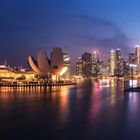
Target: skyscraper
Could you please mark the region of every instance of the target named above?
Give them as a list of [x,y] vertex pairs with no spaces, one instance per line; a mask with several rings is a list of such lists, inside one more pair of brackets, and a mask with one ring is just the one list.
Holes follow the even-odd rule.
[[135,48],[135,61],[138,66],[140,63],[140,45],[136,45]]
[[124,60],[124,76],[129,76],[129,71],[130,67],[129,69],[129,64],[128,60]]
[[111,76],[114,76],[115,75],[116,61],[116,54],[115,50],[111,50],[110,53],[110,72]]
[[92,63],[97,63],[97,62],[99,59],[99,52],[98,51],[94,51],[92,54]]
[[122,54],[120,49],[116,49],[116,65],[115,72],[115,76],[121,76],[121,73],[123,73],[122,70],[123,72],[122,65],[123,65],[122,62],[123,64]]
[[120,49],[116,49],[116,61],[120,61],[121,59],[122,54]]
[[83,73],[84,77],[91,77],[92,75],[92,54],[87,52],[86,52],[82,55],[83,69]]
[[133,53],[129,53],[129,64],[135,64],[135,54]]
[[76,65],[76,75],[79,76],[83,76],[83,65],[81,57],[79,57],[77,62]]
[[64,66],[67,67],[67,71],[62,75],[65,77],[70,77],[70,57],[67,53],[63,53],[63,56]]
[[137,69],[136,61],[136,57],[134,53],[129,53],[129,75],[131,76],[136,75]]
[[99,58],[99,52],[98,51],[94,51],[92,54],[92,76],[95,77],[96,77],[101,74],[101,68],[103,63]]

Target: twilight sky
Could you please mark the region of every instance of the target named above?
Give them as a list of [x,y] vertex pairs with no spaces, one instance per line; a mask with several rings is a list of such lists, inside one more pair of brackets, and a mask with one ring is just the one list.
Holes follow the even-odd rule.
[[121,48],[125,56],[134,49],[134,45],[140,43],[139,39],[140,33],[140,0],[0,0],[0,64],[4,63],[4,60],[7,60],[8,64],[17,65],[23,64],[25,67],[27,64],[27,58],[29,54],[35,56],[38,50],[43,49],[50,52],[54,46],[62,47],[65,52],[69,53],[72,58],[73,63],[76,59],[76,58],[86,51],[90,52],[94,50],[99,50],[103,56],[108,53],[109,49],[114,48]]

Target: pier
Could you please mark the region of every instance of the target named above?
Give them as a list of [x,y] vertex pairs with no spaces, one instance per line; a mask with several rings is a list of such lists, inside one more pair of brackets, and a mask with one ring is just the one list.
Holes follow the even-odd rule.
[[0,88],[1,86],[10,87],[34,87],[49,86],[62,86],[73,85],[77,85],[77,83],[75,82],[54,82],[50,83],[46,82],[27,82],[23,83],[17,82],[4,82],[6,83],[2,82],[4,83],[0,83]]

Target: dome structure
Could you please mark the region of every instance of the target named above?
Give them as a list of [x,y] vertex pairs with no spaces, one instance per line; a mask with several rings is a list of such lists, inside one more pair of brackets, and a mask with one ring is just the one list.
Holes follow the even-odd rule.
[[68,68],[64,67],[63,54],[62,49],[60,48],[53,48],[53,51],[52,51],[50,59],[49,58],[47,55],[47,53],[43,50],[39,51],[37,56],[37,60],[36,60],[31,56],[28,57],[28,61],[31,67],[37,74],[42,75],[46,75],[44,76],[51,75],[62,75],[68,70],[66,69]]

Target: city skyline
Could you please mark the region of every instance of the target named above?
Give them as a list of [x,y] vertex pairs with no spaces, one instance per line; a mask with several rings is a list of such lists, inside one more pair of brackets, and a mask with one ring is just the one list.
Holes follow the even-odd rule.
[[[79,77],[89,78],[93,77],[99,79],[97,78],[106,77],[131,77],[133,76],[138,78],[140,73],[140,45],[135,45],[135,48],[132,53],[131,51],[128,55],[126,59],[126,57],[124,57],[123,52],[122,50],[118,48],[114,49],[111,49],[109,55],[106,54],[106,57],[101,55],[103,54],[98,51],[88,52],[86,52],[82,53],[80,57],[78,57],[76,64],[76,75]],[[107,59],[104,59],[105,58]]]
[[[71,73],[72,75],[77,75],[77,76],[80,74],[77,74],[77,63],[79,65],[80,64],[83,68],[80,69],[87,69],[89,72],[88,67],[92,67],[85,64],[85,66],[82,63],[85,61],[85,62],[90,62],[94,64],[94,66],[91,69],[92,72],[95,73],[93,75],[96,76],[97,73],[100,71],[100,68],[99,67],[102,67],[102,65],[104,65],[105,69],[109,66],[109,64],[108,63],[110,63],[110,67],[112,70],[110,70],[111,75],[114,76],[118,74],[114,74],[114,73],[120,73],[119,69],[120,69],[120,65],[122,67],[121,69],[123,69],[124,64],[125,65],[126,62],[128,66],[128,64],[136,64],[138,69],[140,69],[140,45],[135,45],[135,47],[134,50],[132,52],[129,52],[129,54],[127,55],[122,50],[123,49],[117,48],[111,49],[107,52],[107,54],[104,53],[102,53],[104,50],[100,51],[97,51],[97,49],[92,51],[92,52],[86,51],[81,53],[81,56],[80,55],[75,57],[77,57],[77,60],[75,62],[71,63],[72,57],[69,54],[68,52],[63,52],[61,57],[63,57],[63,65],[64,67],[67,67],[67,71],[66,74],[63,74],[68,76],[69,75],[70,76]],[[48,63],[52,62],[49,60],[52,57],[52,52],[50,52],[50,55],[48,55],[47,57],[46,52],[45,50],[41,50],[38,53],[37,57],[35,57],[37,59],[37,61],[34,59],[34,57],[31,56],[28,56],[28,61],[27,64],[29,65],[27,67],[25,67],[26,70],[32,70],[38,73],[41,73],[39,72],[40,70],[37,68],[38,67],[37,61],[42,61],[45,65],[43,67],[48,71],[51,69],[46,66],[46,60],[50,62],[47,62]],[[16,66],[6,61],[4,61],[5,62],[0,64],[1,66],[8,66],[8,67],[12,67],[13,69],[17,69],[20,68],[20,67],[23,68],[24,66],[22,65],[22,63],[19,65]],[[39,54],[42,57],[42,53],[43,53],[43,56],[46,60],[45,61],[40,59],[40,60],[38,59]],[[54,50],[54,49],[63,49],[58,47],[51,48]],[[82,76],[82,71],[80,75]],[[59,51],[56,51],[57,54]],[[37,67],[34,69],[33,67]],[[38,70],[35,70],[35,69],[38,69]],[[98,72],[96,71],[98,69]],[[103,70],[106,73],[106,70],[105,71]],[[74,68],[72,69],[72,67]]]
[[139,16],[140,10],[140,0],[0,0],[0,93],[0,137],[5,140],[43,140],[41,139],[53,140],[140,140],[140,131],[140,68],[140,20]]
[[[130,0],[118,1],[110,0],[106,2],[102,0],[100,2],[96,0],[92,1],[92,0],[85,1],[83,0],[69,1],[67,0],[59,2],[55,0],[50,0],[38,2],[36,1],[26,1],[9,0],[5,1],[1,1],[0,4],[1,13],[2,13],[0,29],[1,30],[0,35],[1,36],[0,43],[1,48],[0,59],[1,64],[6,60],[11,64],[16,65],[20,65],[21,63],[26,66],[27,64],[27,56],[31,54],[35,55],[38,50],[43,49],[49,51],[54,47],[61,47],[64,51],[69,53],[72,58],[72,62],[76,63],[77,56],[86,51],[98,50],[102,50],[106,51],[102,53],[109,52],[110,49],[121,48],[123,52],[123,50],[127,50],[126,53],[127,54],[133,50],[135,44],[139,44],[139,30],[138,26],[140,21],[138,17],[139,9],[139,1],[137,0],[132,1]],[[76,68],[74,65],[72,69]]]

